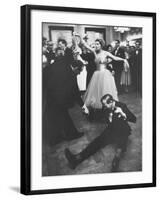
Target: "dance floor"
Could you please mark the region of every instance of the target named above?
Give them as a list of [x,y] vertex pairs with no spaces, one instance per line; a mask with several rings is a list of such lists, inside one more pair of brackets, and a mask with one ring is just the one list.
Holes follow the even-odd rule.
[[[63,142],[53,147],[49,148],[44,148],[42,159],[42,175],[45,176],[63,175],[80,174],[108,173],[110,173],[112,161],[115,152],[113,145],[109,145],[99,151],[88,159],[83,162],[74,170],[70,169],[67,161],[64,154],[64,149],[68,147],[73,153],[78,153],[89,143],[104,130],[105,126],[104,121],[100,121],[92,120],[94,121],[89,121],[86,116],[82,114],[80,106],[75,106],[70,112],[71,115],[77,129],[85,133],[84,137],[68,142]],[[121,160],[119,166],[118,172],[122,172],[141,171],[142,169],[142,99],[134,93],[129,93],[120,95],[120,101],[126,103],[131,111],[136,115],[137,119],[136,124],[129,123],[132,129],[132,133],[129,138],[128,144],[127,151]]]

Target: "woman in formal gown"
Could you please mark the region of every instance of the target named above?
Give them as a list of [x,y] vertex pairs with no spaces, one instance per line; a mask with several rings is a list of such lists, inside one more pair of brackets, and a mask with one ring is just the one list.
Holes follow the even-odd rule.
[[118,100],[117,90],[115,82],[114,77],[109,69],[107,69],[107,59],[110,58],[113,60],[118,61],[125,61],[123,62],[127,65],[128,64],[126,60],[119,57],[115,56],[108,52],[103,50],[104,42],[104,41],[100,39],[96,39],[95,44],[95,50],[94,50],[87,45],[84,41],[82,41],[83,45],[95,54],[96,71],[94,73],[91,79],[85,94],[84,97],[84,101],[85,105],[89,108],[97,109],[101,109],[102,106],[100,101],[101,97],[105,95],[106,94],[111,94],[115,100]]

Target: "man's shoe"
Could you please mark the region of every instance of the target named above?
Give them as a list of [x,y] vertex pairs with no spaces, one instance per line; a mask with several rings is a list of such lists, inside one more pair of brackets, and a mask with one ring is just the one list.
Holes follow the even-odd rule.
[[77,131],[76,133],[69,136],[66,136],[65,140],[66,139],[68,141],[80,138],[80,137],[84,136],[84,133],[83,132],[79,132]]
[[71,153],[69,149],[66,148],[65,151],[65,155],[69,163],[69,165],[71,169],[75,169],[78,164],[78,159],[77,161],[76,156]]
[[112,165],[111,172],[117,172],[119,165],[119,159],[118,158],[114,158],[112,162]]

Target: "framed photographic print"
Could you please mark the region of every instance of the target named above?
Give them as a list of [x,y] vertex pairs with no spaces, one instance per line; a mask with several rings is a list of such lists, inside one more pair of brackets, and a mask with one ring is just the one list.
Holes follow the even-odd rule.
[[23,5],[21,9],[21,194],[35,194],[69,192],[127,188],[150,187],[156,186],[156,13],[125,11],[103,10],[84,8],[60,7],[32,5]]

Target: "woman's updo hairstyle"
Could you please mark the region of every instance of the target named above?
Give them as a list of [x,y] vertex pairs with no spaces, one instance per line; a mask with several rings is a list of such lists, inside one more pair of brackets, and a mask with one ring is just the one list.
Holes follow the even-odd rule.
[[95,42],[99,42],[102,48],[104,48],[105,44],[105,41],[102,39],[96,39]]

